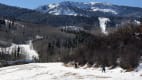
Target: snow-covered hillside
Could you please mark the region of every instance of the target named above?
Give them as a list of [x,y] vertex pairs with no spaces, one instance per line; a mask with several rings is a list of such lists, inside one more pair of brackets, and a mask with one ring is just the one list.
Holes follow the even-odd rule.
[[105,16],[103,17],[110,16],[122,16],[129,17],[127,16],[135,17],[133,16],[138,17],[142,16],[141,14],[142,10],[141,8],[132,7],[124,6],[116,5],[108,3],[91,2],[79,2],[67,1],[63,1],[65,2],[55,3],[49,4],[41,6],[35,9],[36,10],[43,13],[46,13],[54,15],[66,15],[81,16]]
[[107,34],[109,33],[106,31],[106,25],[108,21],[109,23],[110,19],[108,18],[99,17],[98,20],[99,18],[100,27],[102,31],[102,33]]
[[12,66],[1,68],[0,69],[0,80],[142,80],[142,64],[137,68],[140,69],[136,72],[137,71],[127,72],[118,67],[114,69],[110,70],[108,70],[107,68],[106,73],[102,73],[101,70],[101,68],[87,68],[83,67],[76,69],[73,67],[66,67],[61,63],[30,63],[32,64],[20,65]]
[[0,47],[0,52],[5,52],[3,53],[12,55],[13,52],[14,54],[16,50],[17,52],[19,47],[19,53],[25,56],[25,59],[28,60],[39,59],[38,53],[33,49],[33,46],[31,41],[30,40],[28,44],[13,44],[9,47],[3,48]]
[[116,10],[114,8],[113,10],[112,4],[103,3],[93,2],[84,3],[82,2],[78,2],[64,1],[66,2],[55,3],[42,6],[37,8],[36,10],[44,13],[47,13],[55,15],[71,15],[78,16],[76,15],[85,16],[89,16],[83,13],[86,12],[88,13],[91,12],[93,13],[94,12],[98,12],[107,13],[114,14],[114,15],[118,14]]

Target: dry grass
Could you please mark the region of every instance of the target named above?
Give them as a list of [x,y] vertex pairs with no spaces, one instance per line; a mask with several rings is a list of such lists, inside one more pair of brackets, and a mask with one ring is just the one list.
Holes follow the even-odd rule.
[[129,70],[128,68],[126,72],[129,72],[134,71],[134,68],[129,68]]
[[66,67],[74,67],[75,63],[74,62],[70,62],[63,65]]
[[96,76],[96,78],[110,78],[112,77],[106,76]]

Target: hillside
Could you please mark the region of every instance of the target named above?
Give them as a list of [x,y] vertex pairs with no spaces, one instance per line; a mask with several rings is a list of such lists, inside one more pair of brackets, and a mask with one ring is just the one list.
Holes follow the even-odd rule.
[[102,73],[100,68],[87,68],[83,67],[76,69],[72,67],[66,67],[61,63],[31,63],[33,64],[19,65],[9,67],[1,68],[0,69],[0,74],[1,79],[0,80],[10,80],[8,79],[15,80],[48,80],[46,79],[51,80],[93,80],[91,79],[100,80],[132,80],[141,80],[142,76],[142,69],[139,68],[142,67],[142,65],[141,65],[137,68],[140,70],[131,72],[124,72],[126,71],[118,67],[114,69],[110,69],[109,71],[109,67],[106,72],[107,73]]
[[142,12],[142,8],[135,7],[125,6],[121,6],[108,3],[91,2],[86,3],[84,2],[79,2],[67,1],[63,1],[65,2],[56,3],[45,5],[42,6],[36,9],[38,11],[44,13],[46,13],[54,15],[66,15],[81,16],[85,16],[90,17],[94,16],[109,17],[121,16],[122,18],[122,16],[125,17],[142,17],[141,12]]
[[[27,62],[62,62],[66,64],[73,61],[79,65],[79,66],[83,66],[87,64],[92,68],[95,63],[96,67],[102,67],[100,66],[115,68],[120,67],[128,71],[134,71],[139,65],[142,58],[142,50],[141,52],[142,44],[142,24],[141,26],[142,19],[141,15],[142,9],[140,8],[124,6],[120,6],[111,4],[101,3],[90,3],[68,2],[61,2],[61,3],[42,6],[34,10],[27,9],[0,4],[0,11],[1,9],[0,16],[0,61],[1,67],[5,66],[9,66],[11,61],[15,64],[28,63],[24,60],[32,60]],[[30,40],[30,44],[26,44],[29,42]],[[16,62],[20,60],[20,63]],[[25,61],[23,61],[22,63],[21,59]],[[66,13],[64,12],[69,11]]]
[[[57,27],[69,25],[67,26],[77,26],[82,27],[86,29],[93,29],[99,26],[99,17],[109,18],[110,20],[110,22],[106,24],[108,28],[109,27],[117,27],[122,25],[122,24],[131,22],[133,23],[142,21],[141,16],[142,9],[140,8],[124,6],[119,6],[110,4],[100,3],[88,3],[70,2],[61,2],[61,3],[45,5],[33,10],[21,8],[16,7],[12,6],[4,5],[5,4],[0,4],[0,11],[1,9],[0,16],[1,18],[5,18],[9,19],[16,20],[28,23],[43,24],[49,25],[53,27]],[[62,14],[58,15],[54,14],[56,10],[63,13],[66,12],[74,11],[70,13],[76,13],[76,16],[72,15],[66,15]],[[116,12],[119,14],[114,14],[114,12]],[[52,9],[48,8],[50,7],[54,9]],[[50,12],[50,11],[54,13],[50,13]],[[54,6],[59,5],[56,7]],[[91,12],[90,10],[91,8]],[[92,11],[93,10],[95,11]]]

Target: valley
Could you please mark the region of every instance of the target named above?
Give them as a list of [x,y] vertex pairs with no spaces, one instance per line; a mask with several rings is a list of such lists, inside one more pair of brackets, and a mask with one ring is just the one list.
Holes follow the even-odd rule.
[[[63,1],[63,2],[47,4],[48,5],[42,5],[34,9],[29,9],[12,6],[6,5],[0,3],[0,75],[0,80],[55,80],[110,80],[142,80],[142,13],[142,8],[136,7],[116,5],[112,4],[96,2],[83,2]],[[104,70],[104,72],[101,71]]]

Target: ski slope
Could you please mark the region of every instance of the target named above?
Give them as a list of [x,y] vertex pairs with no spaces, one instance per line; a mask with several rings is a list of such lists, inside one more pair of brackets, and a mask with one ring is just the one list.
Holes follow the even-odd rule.
[[0,80],[142,80],[142,64],[136,69],[138,69],[137,73],[136,71],[128,72],[126,72],[120,68],[118,67],[114,69],[110,70],[108,70],[107,68],[106,73],[102,73],[101,70],[101,68],[87,68],[83,67],[76,69],[73,67],[66,67],[62,64],[64,63],[30,63],[32,64],[20,65],[12,66],[1,68],[0,69]]
[[9,47],[3,48],[0,47],[0,52],[5,52],[5,54],[11,54],[15,52],[15,50],[16,52],[19,46],[20,49],[20,54],[21,54],[25,55],[25,59],[28,60],[30,60],[39,59],[39,55],[38,54],[36,51],[36,50],[33,49],[33,46],[32,41],[30,41],[26,44],[13,44]]
[[108,18],[99,17],[98,19],[99,19],[100,26],[102,33],[106,34],[107,36],[108,32],[106,30],[106,25],[108,21],[109,23],[110,19]]

